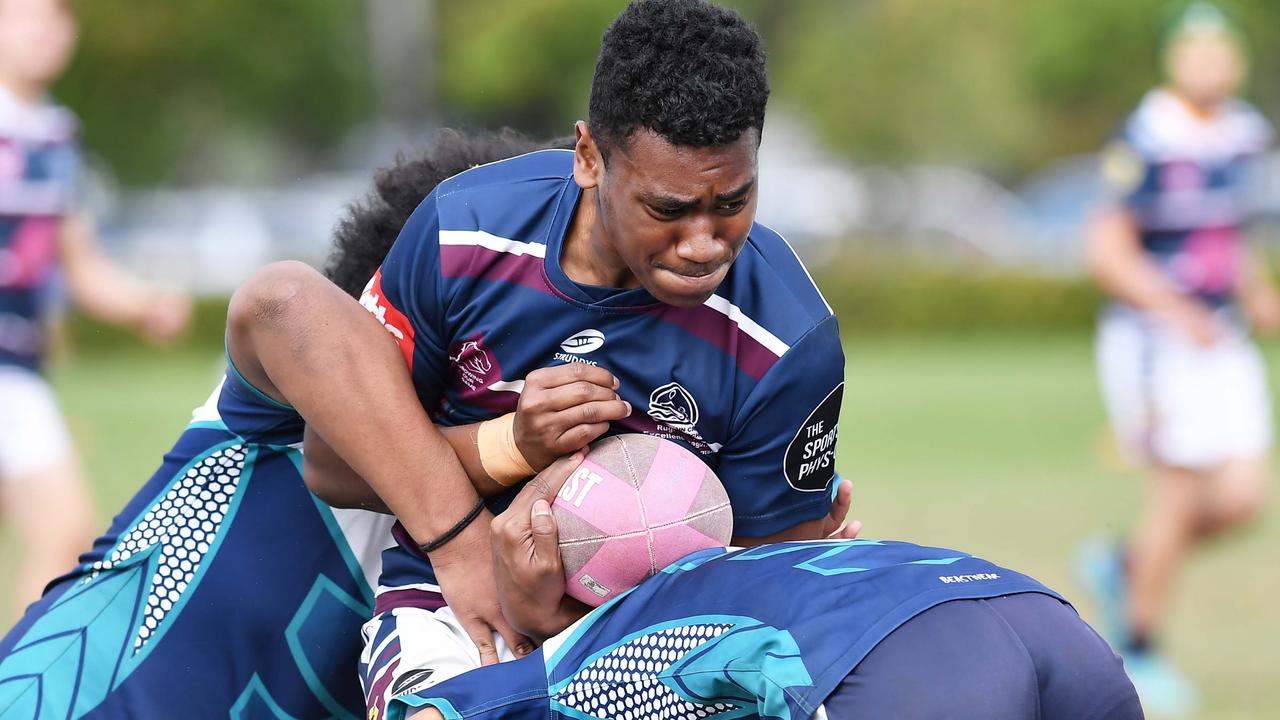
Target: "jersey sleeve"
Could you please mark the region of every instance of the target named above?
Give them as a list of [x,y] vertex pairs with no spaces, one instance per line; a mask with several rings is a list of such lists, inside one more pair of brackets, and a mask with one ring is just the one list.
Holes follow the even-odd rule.
[[761,380],[736,415],[730,439],[721,450],[717,473],[724,481],[735,515],[735,535],[757,537],[777,533],[804,521],[817,519],[829,512],[832,500],[831,484],[835,474],[836,437],[843,392],[844,358],[835,317],[830,316],[811,329],[780,358]]
[[1152,165],[1126,133],[1122,133],[1110,142],[1099,154],[1100,193],[1104,206],[1125,208],[1140,215],[1154,202],[1155,188],[1151,181]]
[[362,293],[360,303],[375,316],[395,339],[410,370],[420,401],[430,412],[438,406],[446,382],[447,362],[443,330],[446,306],[440,270],[439,225],[436,198],[433,193],[416,209],[402,230],[387,256]]

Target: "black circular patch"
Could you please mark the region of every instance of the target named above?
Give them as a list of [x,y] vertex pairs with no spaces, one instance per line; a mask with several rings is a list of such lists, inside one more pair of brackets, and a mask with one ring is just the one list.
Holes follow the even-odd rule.
[[786,450],[784,461],[784,469],[787,480],[794,489],[805,492],[815,492],[825,490],[835,473],[835,454],[838,422],[840,414],[844,382],[834,388],[807,418]]

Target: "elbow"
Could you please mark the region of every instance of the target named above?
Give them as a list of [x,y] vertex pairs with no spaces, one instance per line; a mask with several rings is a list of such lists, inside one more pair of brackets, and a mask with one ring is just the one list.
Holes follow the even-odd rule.
[[228,307],[227,325],[229,333],[240,335],[251,333],[255,327],[285,325],[292,310],[304,303],[309,290],[315,282],[325,280],[318,272],[304,263],[293,261],[283,261],[267,265],[254,272],[233,294]]
[[307,458],[304,451],[303,458],[303,480],[309,491],[320,500],[331,507],[338,508],[351,508],[360,507],[361,503],[353,498],[345,483],[339,481]]

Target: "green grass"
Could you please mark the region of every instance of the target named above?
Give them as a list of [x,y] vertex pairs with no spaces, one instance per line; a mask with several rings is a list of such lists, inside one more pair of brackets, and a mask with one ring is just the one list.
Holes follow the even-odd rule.
[[[1080,538],[1101,532],[1122,532],[1135,513],[1141,487],[1138,473],[1118,467],[1106,449],[1103,415],[1094,384],[1090,342],[1086,336],[849,339],[847,384],[840,438],[840,468],[855,481],[855,515],[866,523],[864,535],[959,547],[1034,575],[1076,600],[1088,618],[1093,611],[1070,576],[1071,555]],[[1280,549],[1280,527],[1266,520],[1255,529],[1198,555],[1186,574],[1167,629],[1167,646],[1180,664],[1203,685],[1208,706],[1203,718],[1232,719],[1267,717],[1280,703],[1274,668],[1280,667],[1280,616],[1271,611],[1271,599],[1280,593],[1280,574],[1274,569]],[[189,416],[190,409],[204,400],[216,379],[220,357],[212,354],[114,355],[79,359],[58,369],[54,378],[87,463],[104,524],[152,471]],[[8,577],[12,564],[11,538],[0,539],[0,578]],[[1280,377],[1280,344],[1266,348],[1273,377]]]

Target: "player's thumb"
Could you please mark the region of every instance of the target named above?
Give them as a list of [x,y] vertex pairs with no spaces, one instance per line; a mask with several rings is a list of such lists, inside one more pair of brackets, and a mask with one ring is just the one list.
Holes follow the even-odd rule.
[[545,499],[539,498],[533,503],[530,520],[535,552],[540,561],[555,563],[559,559],[558,542],[558,531],[550,503]]

